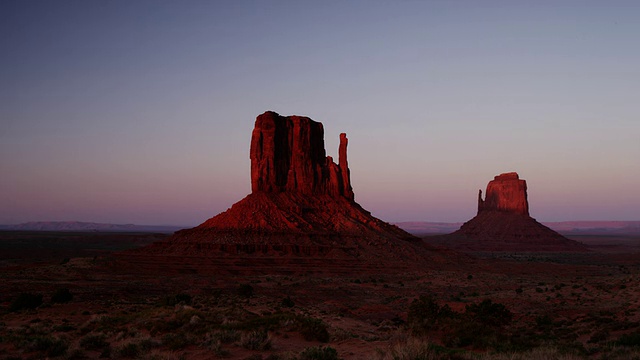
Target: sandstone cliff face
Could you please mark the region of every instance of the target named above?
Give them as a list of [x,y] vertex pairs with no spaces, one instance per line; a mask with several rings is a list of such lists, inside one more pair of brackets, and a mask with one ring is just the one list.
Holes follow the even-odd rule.
[[340,135],[339,158],[339,164],[334,163],[332,157],[326,155],[324,145],[324,132],[322,124],[305,117],[295,116],[283,117],[274,112],[267,112],[257,117],[252,135],[250,154],[252,192],[287,192],[311,195],[328,194],[334,196],[342,196],[350,200],[354,200],[347,160],[347,146],[348,140],[345,133]]
[[482,198],[482,192],[480,191],[478,202],[478,214],[484,211],[498,211],[514,213],[529,216],[529,208],[527,196],[527,185],[525,180],[521,180],[516,172],[510,172],[501,174],[494,177],[494,180],[490,181],[486,189],[486,196],[484,201]]

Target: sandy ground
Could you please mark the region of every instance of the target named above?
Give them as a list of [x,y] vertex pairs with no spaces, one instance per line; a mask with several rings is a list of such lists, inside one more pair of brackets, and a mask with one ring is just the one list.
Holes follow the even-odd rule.
[[[98,255],[64,258],[64,249],[53,253],[47,250],[23,251],[20,259],[4,256],[0,274],[0,358],[90,358],[201,359],[217,358],[240,359],[284,359],[303,358],[305,349],[321,346],[334,348],[341,359],[380,359],[389,348],[415,335],[406,322],[411,301],[422,295],[430,295],[441,305],[447,305],[455,312],[464,313],[466,306],[488,299],[504,305],[513,315],[513,321],[501,331],[512,335],[519,332],[529,337],[539,336],[554,346],[577,350],[585,357],[599,358],[621,336],[640,332],[640,258],[638,238],[613,239],[605,237],[590,237],[585,243],[591,247],[591,252],[580,254],[492,253],[474,254],[474,260],[452,269],[428,269],[399,274],[374,273],[343,275],[254,275],[140,274],[114,267],[107,249]],[[447,343],[447,326],[423,333],[430,343],[465,354],[489,353],[496,349],[471,345],[456,348]],[[43,294],[43,304],[37,308],[9,312],[11,305],[20,293]],[[66,287],[74,297],[69,303],[52,304],[52,293]],[[188,301],[175,301],[178,294],[188,294]],[[241,285],[252,288],[251,296],[243,293]],[[549,328],[545,328],[540,319],[548,319]]]

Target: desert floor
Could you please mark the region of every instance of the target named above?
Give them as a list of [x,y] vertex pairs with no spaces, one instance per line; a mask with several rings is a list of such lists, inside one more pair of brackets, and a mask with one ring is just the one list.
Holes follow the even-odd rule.
[[345,275],[281,274],[232,275],[222,274],[137,273],[134,268],[123,268],[113,261],[112,253],[165,238],[166,234],[0,232],[0,359],[84,358],[199,359],[496,359],[640,359],[640,236],[581,236],[572,238],[590,246],[590,252],[577,254],[524,253],[482,253],[460,256],[459,266],[440,270],[429,267],[403,274],[359,273]]

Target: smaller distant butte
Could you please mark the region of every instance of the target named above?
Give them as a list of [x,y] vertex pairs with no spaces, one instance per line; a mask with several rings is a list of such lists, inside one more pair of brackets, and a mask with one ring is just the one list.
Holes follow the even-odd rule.
[[525,180],[521,180],[516,172],[511,172],[498,175],[487,185],[485,201],[482,198],[482,190],[479,191],[478,206],[478,214],[485,211],[500,211],[529,216],[529,206],[527,196],[527,185]]
[[579,252],[586,251],[586,246],[578,242],[568,239],[538,222],[529,215],[529,207],[526,181],[519,178],[517,172],[510,172],[497,175],[487,184],[485,200],[482,196],[482,190],[479,191],[478,202],[478,211],[476,216],[462,225],[460,229],[448,236],[447,243],[456,249],[478,251],[511,251],[544,252],[552,251],[563,252]]

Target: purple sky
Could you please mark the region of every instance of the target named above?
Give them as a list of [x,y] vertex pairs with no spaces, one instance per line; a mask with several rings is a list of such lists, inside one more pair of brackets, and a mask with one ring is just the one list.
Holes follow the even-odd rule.
[[640,49],[638,45],[640,1],[236,1],[27,1],[0,0],[0,224],[68,220],[122,223],[196,225],[226,209],[250,192],[249,142],[255,117],[266,110],[307,116],[324,123],[328,155],[337,156],[338,134],[345,131],[349,138],[349,159],[356,201],[386,221],[464,221],[475,215],[477,190],[499,173],[516,170],[528,182],[531,215],[542,221],[581,220],[640,220]]

